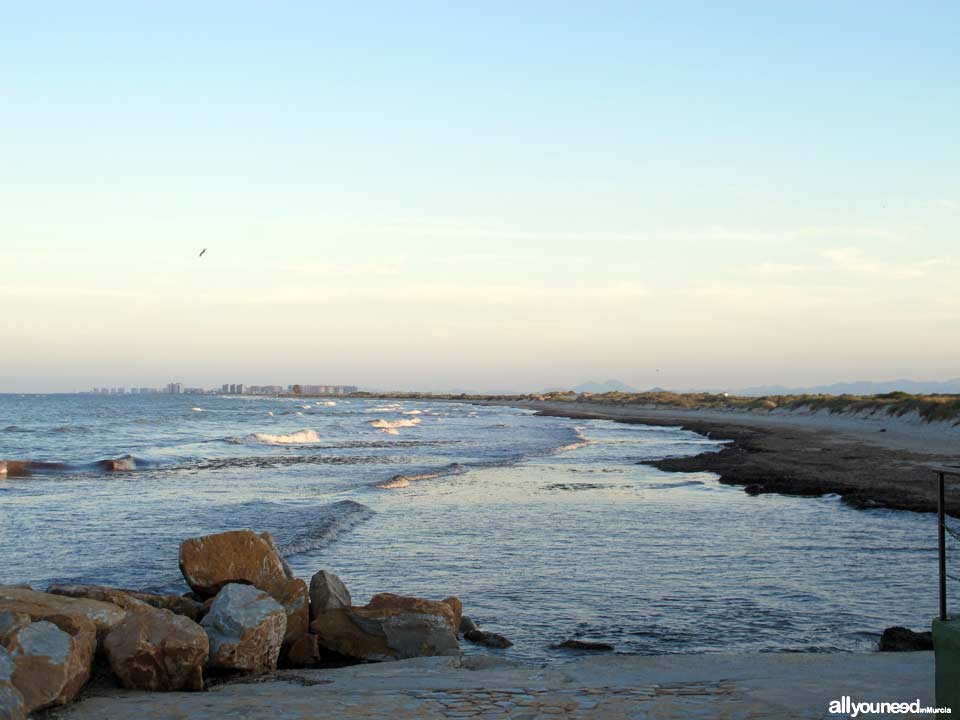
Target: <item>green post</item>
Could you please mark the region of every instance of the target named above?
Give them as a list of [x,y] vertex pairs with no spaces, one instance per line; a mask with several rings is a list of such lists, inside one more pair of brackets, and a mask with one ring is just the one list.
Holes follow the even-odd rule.
[[960,620],[945,620],[935,619],[933,623],[933,637],[936,669],[935,674],[935,683],[936,705],[940,707],[950,707],[953,714],[960,713]]

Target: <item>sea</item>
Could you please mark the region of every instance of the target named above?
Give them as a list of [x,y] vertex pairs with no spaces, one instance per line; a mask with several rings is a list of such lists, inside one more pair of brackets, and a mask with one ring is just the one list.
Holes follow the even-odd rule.
[[307,580],[321,568],[341,576],[358,605],[380,591],[440,599],[455,594],[478,625],[512,639],[513,647],[498,651],[463,643],[467,652],[493,653],[531,662],[563,662],[577,653],[553,647],[569,638],[610,643],[618,654],[729,652],[842,652],[875,650],[882,629],[895,624],[925,630],[937,611],[936,519],[932,514],[848,508],[835,496],[800,498],[769,494],[753,497],[707,473],[666,473],[643,464],[652,460],[718,451],[726,442],[677,428],[539,416],[526,409],[458,403],[347,398],[283,398],[239,396],[65,395],[0,395],[0,459],[8,461],[8,475],[0,477],[0,584],[90,583],[176,593],[188,591],[178,571],[178,544],[187,537],[241,528],[272,532],[295,573]]

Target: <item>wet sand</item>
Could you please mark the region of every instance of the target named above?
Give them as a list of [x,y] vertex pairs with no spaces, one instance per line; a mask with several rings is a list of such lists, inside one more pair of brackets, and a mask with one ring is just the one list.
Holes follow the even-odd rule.
[[[920,424],[893,418],[858,418],[786,413],[763,414],[587,404],[536,402],[503,403],[535,410],[545,415],[590,419],[608,419],[626,423],[682,427],[709,437],[733,441],[726,449],[688,458],[673,458],[648,463],[661,470],[692,472],[707,471],[719,474],[721,483],[743,486],[751,495],[772,492],[801,496],[840,495],[844,502],[859,508],[886,508],[935,513],[937,506],[937,478],[930,466],[935,464],[960,465],[960,429],[942,423]],[[947,513],[960,518],[960,478],[947,478],[946,494]]]

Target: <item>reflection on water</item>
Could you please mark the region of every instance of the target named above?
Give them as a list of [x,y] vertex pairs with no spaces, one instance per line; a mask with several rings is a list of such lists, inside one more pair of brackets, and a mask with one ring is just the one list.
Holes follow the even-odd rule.
[[[924,628],[935,612],[933,517],[886,510],[854,511],[832,498],[750,497],[707,474],[668,474],[636,463],[644,459],[693,454],[718,447],[718,443],[681,430],[537,416],[509,408],[354,400],[331,406],[311,400],[158,397],[0,396],[0,458],[57,463],[57,468],[0,481],[0,582],[31,582],[40,587],[54,580],[185,590],[177,572],[177,544],[185,536],[240,527],[273,531],[299,575],[325,568],[340,574],[360,603],[379,590],[439,597],[457,594],[474,620],[516,642],[502,654],[531,659],[570,657],[547,646],[572,637],[611,642],[621,652],[650,653],[726,650],[869,650],[882,628],[896,624]],[[133,472],[105,472],[98,461],[130,455],[137,460]]]

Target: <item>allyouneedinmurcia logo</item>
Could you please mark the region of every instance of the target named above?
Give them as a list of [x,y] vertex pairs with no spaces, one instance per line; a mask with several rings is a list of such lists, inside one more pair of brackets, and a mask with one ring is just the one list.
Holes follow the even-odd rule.
[[844,715],[855,718],[862,715],[881,715],[904,714],[910,713],[911,715],[928,714],[951,714],[951,708],[947,707],[939,708],[928,706],[922,706],[919,699],[912,702],[854,702],[850,696],[844,696],[839,699],[831,701],[828,710],[831,715]]

